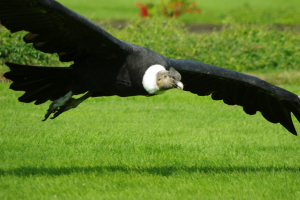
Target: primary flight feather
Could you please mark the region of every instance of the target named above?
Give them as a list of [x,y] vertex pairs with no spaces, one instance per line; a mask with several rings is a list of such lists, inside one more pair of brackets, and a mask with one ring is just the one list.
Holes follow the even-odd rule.
[[[81,102],[90,97],[117,95],[123,97],[139,95],[155,95],[172,88],[189,91],[200,96],[212,95],[213,100],[223,100],[225,104],[242,106],[246,113],[252,115],[260,111],[265,119],[273,123],[279,123],[293,134],[298,135],[291,118],[292,112],[300,122],[300,99],[297,95],[252,76],[211,65],[191,60],[175,59],[169,59],[149,49],[117,39],[94,22],[82,16],[53,0],[0,0],[0,23],[12,32],[24,30],[30,32],[24,36],[25,43],[32,43],[35,49],[48,53],[57,53],[61,62],[75,61],[70,67],[46,67],[22,65],[11,63],[5,63],[11,69],[4,76],[13,81],[10,88],[17,91],[26,91],[18,100],[27,103],[35,101],[36,106],[50,100],[52,101],[45,116],[45,120],[54,112],[53,118],[70,109],[78,106]],[[76,100],[71,96],[85,94]]]

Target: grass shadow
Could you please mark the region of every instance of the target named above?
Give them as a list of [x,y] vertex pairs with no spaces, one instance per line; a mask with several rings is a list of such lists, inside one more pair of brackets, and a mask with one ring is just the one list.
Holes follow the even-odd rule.
[[77,166],[73,167],[30,167],[32,166],[3,170],[5,169],[0,169],[0,176],[16,176],[20,177],[35,176],[57,176],[66,175],[74,173],[79,173],[84,174],[95,173],[99,174],[114,173],[121,172],[126,174],[135,173],[139,173],[164,176],[170,176],[175,173],[179,172],[198,173],[218,173],[223,174],[238,173],[246,173],[253,172],[251,173],[262,172],[300,172],[300,167],[287,167],[289,166],[263,166],[259,167],[249,166],[226,166],[222,167],[214,166],[194,166],[190,167],[184,166],[171,166],[149,167],[140,167],[118,166],[111,166],[81,167]]

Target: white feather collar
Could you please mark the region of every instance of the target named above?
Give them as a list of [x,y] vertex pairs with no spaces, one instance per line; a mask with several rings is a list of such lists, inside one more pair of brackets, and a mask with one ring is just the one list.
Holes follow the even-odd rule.
[[157,73],[163,70],[167,70],[161,65],[156,64],[158,65],[153,65],[148,68],[145,73],[143,77],[143,79],[142,83],[145,90],[150,94],[155,94],[159,89],[157,85]]

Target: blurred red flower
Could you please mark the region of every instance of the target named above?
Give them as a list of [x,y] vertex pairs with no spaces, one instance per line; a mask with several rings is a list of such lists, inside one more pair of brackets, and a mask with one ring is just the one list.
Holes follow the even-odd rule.
[[[200,9],[197,7],[196,2],[188,0],[168,0],[167,2],[165,1],[161,1],[161,3],[157,5],[149,4],[151,3],[146,4],[139,2],[135,2],[135,6],[139,8],[141,17],[149,17],[153,14],[153,15],[157,14],[163,16],[171,17],[175,17],[175,18],[185,13],[200,13]],[[156,12],[157,13],[153,13],[152,8],[155,8]],[[149,11],[149,10],[152,11],[150,16]]]
[[140,2],[136,2],[135,5],[135,6],[139,8],[140,12],[140,16],[143,17],[150,17],[149,13],[148,12],[148,6],[147,5]]

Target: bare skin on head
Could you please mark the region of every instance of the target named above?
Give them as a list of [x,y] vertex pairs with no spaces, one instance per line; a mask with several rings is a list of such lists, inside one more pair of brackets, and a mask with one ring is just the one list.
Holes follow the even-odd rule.
[[169,71],[165,70],[161,71],[157,73],[157,86],[159,87],[159,91],[164,91],[169,89],[176,88],[183,90],[183,85],[181,81],[181,75],[175,69],[171,67]]

